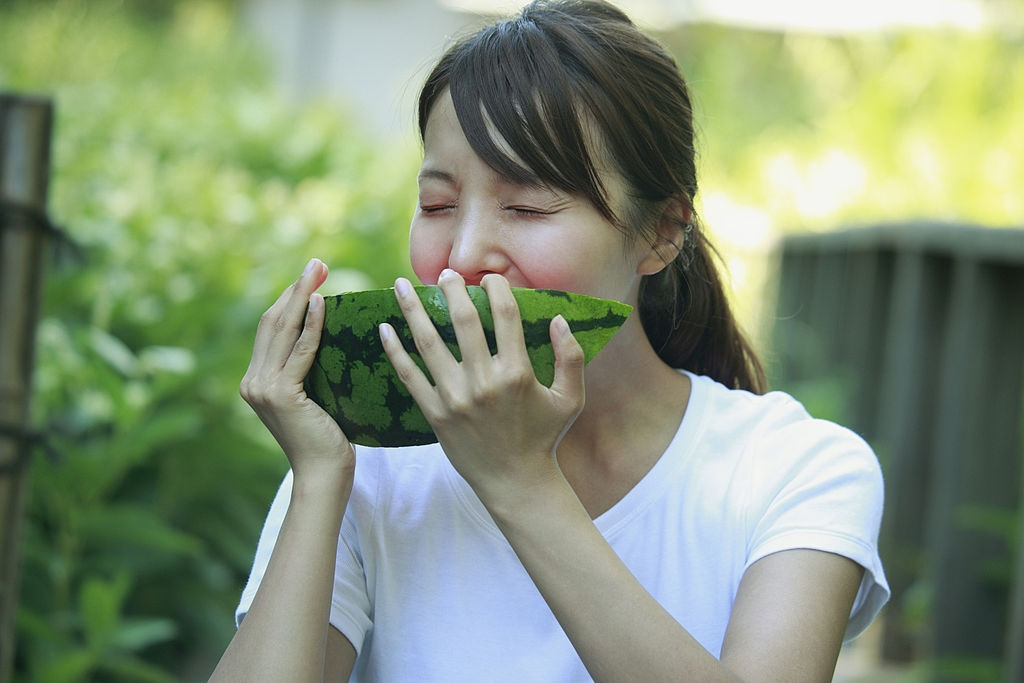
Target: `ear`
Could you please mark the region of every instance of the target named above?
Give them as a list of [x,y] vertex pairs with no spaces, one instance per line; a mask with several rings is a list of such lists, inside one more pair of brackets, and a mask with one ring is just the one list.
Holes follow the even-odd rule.
[[686,235],[686,226],[690,223],[692,212],[689,202],[685,196],[677,195],[666,200],[658,219],[653,243],[647,245],[637,268],[638,275],[652,275],[658,273],[675,260],[683,246]]

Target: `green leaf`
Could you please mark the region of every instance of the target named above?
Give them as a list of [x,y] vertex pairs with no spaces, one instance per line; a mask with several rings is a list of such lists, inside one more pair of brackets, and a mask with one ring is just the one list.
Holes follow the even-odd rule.
[[82,586],[79,596],[79,605],[87,642],[92,649],[98,651],[109,645],[118,627],[123,603],[131,586],[131,582],[126,573],[110,580],[93,577],[86,579]]
[[122,619],[109,643],[116,648],[131,652],[136,652],[154,644],[168,641],[177,635],[178,629],[175,623],[169,619],[148,618],[150,619]]
[[174,683],[180,679],[164,670],[137,657],[127,656],[119,656],[104,660],[101,667],[96,667],[105,673],[110,674],[113,679],[134,683]]
[[136,371],[137,361],[136,356],[121,340],[98,328],[92,328],[90,338],[91,347],[103,360],[125,377],[133,377]]
[[89,649],[81,648],[63,650],[56,658],[43,662],[33,674],[32,679],[41,683],[79,683],[90,679],[89,673],[93,671],[98,660],[98,655]]
[[167,346],[150,346],[139,352],[138,359],[140,366],[146,371],[151,373],[160,372],[165,372],[177,374],[186,374],[192,372],[196,364],[195,354],[189,349]]
[[172,528],[151,507],[130,503],[112,503],[104,506],[81,510],[77,522],[77,528],[84,539],[99,547],[118,545],[130,547],[141,553],[166,553],[174,555],[195,556],[203,546],[195,537]]

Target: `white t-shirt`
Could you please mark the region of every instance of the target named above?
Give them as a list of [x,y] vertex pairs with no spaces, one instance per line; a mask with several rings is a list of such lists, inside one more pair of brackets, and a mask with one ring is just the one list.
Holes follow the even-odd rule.
[[[729,389],[705,377],[691,375],[692,391],[686,414],[667,451],[633,490],[593,522],[646,589],[710,652],[718,657],[742,573],[756,560],[779,550],[813,548],[849,557],[867,569],[846,630],[847,640],[864,630],[890,596],[876,547],[883,502],[882,478],[876,456],[858,435],[833,423],[812,419],[795,399],[778,391],[762,396]],[[591,680],[570,643],[510,547],[468,484],[454,471],[438,445],[402,449],[358,449],[355,483],[342,526],[330,620],[359,652],[352,681],[469,681],[562,682]],[[290,472],[272,505],[236,615],[239,623],[248,609],[266,567],[290,497]]]

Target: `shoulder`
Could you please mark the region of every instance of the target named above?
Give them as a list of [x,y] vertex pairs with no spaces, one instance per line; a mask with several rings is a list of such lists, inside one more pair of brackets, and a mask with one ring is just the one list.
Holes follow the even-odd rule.
[[799,401],[782,391],[761,395],[730,389],[707,378],[695,377],[693,395],[700,397],[702,449],[711,460],[725,459],[735,490],[741,494],[735,502],[743,508],[742,514],[754,528],[781,516],[799,515],[805,518],[823,515],[821,521],[832,520],[838,523],[845,519],[858,528],[858,534],[874,537],[880,523],[884,494],[882,471],[875,453],[866,441],[850,429],[830,421],[813,418]]
[[776,552],[798,548],[820,550],[848,557],[866,569],[847,637],[861,630],[888,599],[888,589],[877,549],[884,497],[884,485],[880,464],[870,445],[854,431],[833,422],[813,417],[797,399],[781,391],[760,395],[730,389],[707,378],[694,378],[694,396],[700,396],[706,435],[705,447],[712,452],[731,453],[730,470],[739,495],[732,499],[738,507],[736,513],[746,531],[747,559],[749,564]]
[[707,408],[720,417],[733,421],[739,420],[742,424],[749,426],[770,421],[796,421],[811,418],[806,409],[796,398],[782,391],[773,391],[763,394],[758,394],[742,389],[732,389],[707,376],[687,373],[691,379],[694,397],[698,398]]
[[806,460],[842,454],[847,462],[874,470],[878,469],[877,459],[867,442],[852,430],[837,423],[813,417],[798,400],[785,392],[775,391],[760,395],[742,390],[731,389],[707,377],[691,375],[693,395],[702,414],[704,437],[744,450],[752,466],[764,461],[776,469],[790,461],[794,466]]

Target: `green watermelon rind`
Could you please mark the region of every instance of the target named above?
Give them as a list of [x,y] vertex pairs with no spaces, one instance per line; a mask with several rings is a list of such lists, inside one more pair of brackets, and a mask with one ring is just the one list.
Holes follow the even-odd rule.
[[[305,381],[306,394],[334,419],[353,443],[366,446],[396,447],[434,443],[438,440],[427,420],[395,372],[384,352],[378,334],[379,323],[390,322],[415,363],[430,377],[395,298],[393,288],[344,293],[325,297],[325,324],[317,354]],[[511,288],[521,313],[527,350],[538,381],[550,387],[554,373],[554,355],[549,336],[549,321],[560,313],[568,322],[588,362],[608,343],[628,317],[633,307],[619,302],[555,290]],[[441,337],[456,358],[461,357],[443,293],[436,284],[413,287]],[[469,295],[477,309],[492,353],[496,351],[491,314],[484,289],[478,286],[468,286]]]

